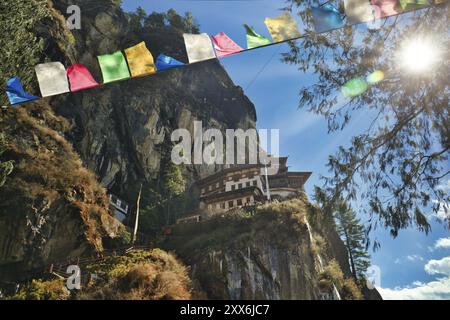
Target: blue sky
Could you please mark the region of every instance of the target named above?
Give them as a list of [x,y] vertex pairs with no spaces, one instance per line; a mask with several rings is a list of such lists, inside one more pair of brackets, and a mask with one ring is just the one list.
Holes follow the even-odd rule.
[[[298,108],[298,94],[301,86],[314,81],[314,75],[301,73],[293,66],[286,65],[280,61],[280,52],[287,52],[287,45],[279,45],[248,52],[221,60],[224,66],[236,84],[240,85],[256,107],[258,118],[258,127],[268,129],[280,129],[280,154],[290,156],[289,164],[292,170],[313,171],[314,175],[308,183],[307,190],[309,195],[315,183],[320,185],[320,175],[327,175],[326,166],[328,155],[334,153],[338,146],[348,144],[352,135],[360,132],[367,124],[369,120],[364,110],[354,117],[348,128],[341,132],[327,134],[327,123],[320,117]],[[386,230],[378,230],[374,235],[381,243],[382,249],[372,254],[372,263],[380,267],[381,273],[381,287],[380,291],[385,298],[443,298],[450,299],[450,233],[432,218],[432,233],[428,236],[414,230],[406,230],[401,232],[398,238],[392,239]],[[149,13],[153,11],[162,12],[174,7],[180,14],[190,10],[199,24],[202,32],[214,35],[222,31],[226,33],[241,46],[245,47],[245,32],[242,26],[245,22],[254,27],[259,34],[269,35],[264,23],[264,17],[276,17],[285,2],[281,0],[220,1],[123,0],[123,8],[128,11],[141,6]],[[267,64],[266,68],[261,73],[262,67]],[[450,192],[450,182],[446,187]]]

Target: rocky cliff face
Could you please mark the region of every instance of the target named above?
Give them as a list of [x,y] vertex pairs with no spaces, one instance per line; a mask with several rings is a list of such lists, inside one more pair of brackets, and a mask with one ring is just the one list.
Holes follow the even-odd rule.
[[[134,79],[67,96],[52,104],[56,111],[71,121],[74,127],[69,136],[75,147],[88,167],[98,175],[102,184],[110,190],[130,201],[135,199],[137,189],[142,182],[151,184],[159,179],[165,162],[170,155],[171,142],[170,137],[173,130],[181,128],[188,129],[193,137],[193,121],[202,121],[204,129],[213,128],[222,130],[238,128],[247,129],[256,127],[256,114],[254,106],[239,87],[235,86],[218,60],[202,63],[156,75],[139,79]],[[82,10],[82,30],[72,32],[76,40],[74,45],[64,51],[68,53],[68,60],[85,64],[98,80],[102,79],[95,56],[109,53],[129,47],[144,40],[155,58],[162,52],[187,63],[182,34],[183,30],[168,26],[161,29],[131,30],[122,12],[108,1],[100,1],[101,11],[92,7],[92,1],[77,1]],[[189,182],[199,175],[221,169],[209,166],[191,166],[185,168],[185,174]],[[63,11],[66,6],[65,1],[58,1],[56,7]]]
[[209,299],[280,300],[297,300],[301,299],[311,300],[320,298],[320,291],[317,285],[317,274],[313,257],[311,253],[311,247],[307,239],[298,239],[299,242],[294,241],[285,246],[272,243],[270,240],[256,237],[256,241],[236,243],[225,249],[208,251],[204,257],[193,265],[192,277],[198,280],[200,287]]

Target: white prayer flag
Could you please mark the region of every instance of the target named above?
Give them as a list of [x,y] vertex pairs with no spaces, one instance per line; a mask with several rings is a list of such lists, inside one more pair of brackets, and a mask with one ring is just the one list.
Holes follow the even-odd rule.
[[214,49],[210,37],[205,33],[200,34],[184,34],[185,45],[189,61],[189,63],[193,63],[205,60],[212,59],[216,58],[215,50]]
[[38,64],[35,68],[35,70],[39,84],[42,97],[47,97],[69,92],[70,92],[68,79],[64,65],[60,62],[49,62],[51,63]]
[[347,18],[348,24],[352,24],[371,21],[374,20],[374,13],[371,4],[368,0],[344,0],[345,11]]

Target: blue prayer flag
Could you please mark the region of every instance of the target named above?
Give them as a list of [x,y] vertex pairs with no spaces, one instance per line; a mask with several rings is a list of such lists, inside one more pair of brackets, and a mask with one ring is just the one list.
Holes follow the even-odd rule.
[[185,64],[171,57],[167,56],[163,54],[160,54],[157,59],[156,64],[157,71],[162,71],[174,68],[179,67],[184,65]]
[[39,97],[35,96],[32,95],[26,92],[23,87],[19,78],[17,77],[13,77],[8,80],[6,90],[8,98],[11,104],[11,105],[15,105],[39,99]]
[[326,3],[319,7],[313,7],[312,10],[313,18],[316,32],[323,32],[332,29],[340,28],[344,25],[344,21],[343,17],[339,11],[339,10],[334,7],[331,3]]

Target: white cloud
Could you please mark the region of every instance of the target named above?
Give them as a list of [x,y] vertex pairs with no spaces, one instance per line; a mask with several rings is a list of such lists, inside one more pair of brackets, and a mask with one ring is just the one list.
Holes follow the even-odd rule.
[[396,258],[394,262],[396,264],[402,264],[406,262],[406,263],[419,262],[424,260],[423,257],[417,254],[412,254],[405,256]]
[[437,274],[441,274],[445,275],[450,276],[450,257],[445,257],[445,258],[438,260],[430,260],[425,266],[425,270],[427,273],[432,275]]
[[438,184],[438,188],[443,190],[444,191],[450,191],[450,179],[446,180],[448,181],[445,181],[439,185]]
[[450,277],[447,278],[439,279],[438,280],[426,283],[419,282],[415,282],[410,286],[402,288],[396,288],[392,289],[388,288],[377,288],[383,299],[388,300],[446,300],[450,299]]
[[436,241],[434,248],[450,248],[450,237],[446,238],[441,238]]
[[[437,279],[427,283],[419,281],[414,281],[410,286],[391,288],[377,288],[379,292],[385,300],[450,300],[450,257],[445,257],[439,260],[431,260],[427,262],[424,268],[425,272],[431,275],[443,275],[447,277]],[[405,256],[407,261],[422,261],[423,257],[416,255]],[[442,240],[450,240],[450,238],[441,238],[435,243],[437,244],[447,246],[447,241],[439,241]]]
[[412,255],[409,255],[405,258],[409,261],[412,262],[419,261],[423,261],[423,257],[420,256],[416,254]]

